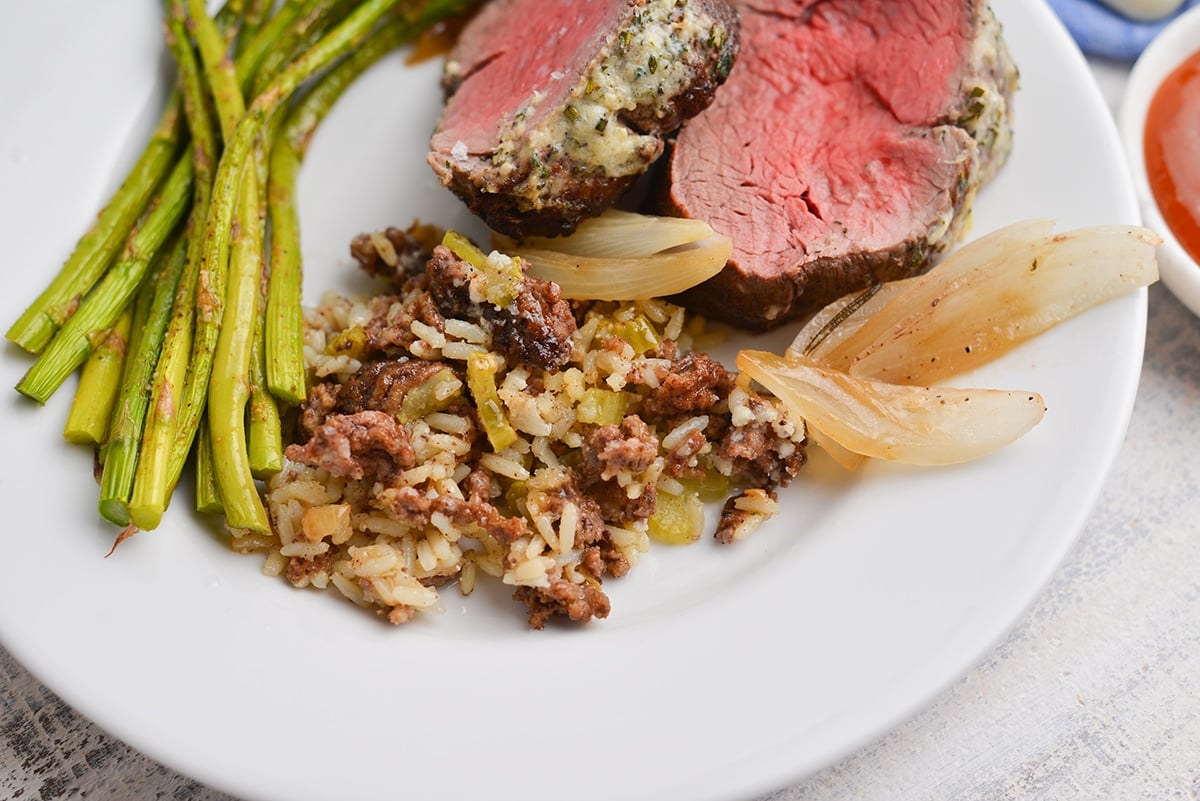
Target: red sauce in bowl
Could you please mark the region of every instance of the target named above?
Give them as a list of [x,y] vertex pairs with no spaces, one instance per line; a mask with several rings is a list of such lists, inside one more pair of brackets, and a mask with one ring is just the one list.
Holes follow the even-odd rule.
[[1146,119],[1144,135],[1144,154],[1150,187],[1163,218],[1184,249],[1194,261],[1200,262],[1200,51],[1186,60],[1163,81],[1151,102]]

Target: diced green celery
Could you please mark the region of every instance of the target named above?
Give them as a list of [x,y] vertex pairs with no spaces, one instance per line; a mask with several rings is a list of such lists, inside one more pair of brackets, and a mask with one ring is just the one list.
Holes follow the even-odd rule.
[[519,261],[500,254],[493,254],[486,259],[482,269],[486,282],[485,296],[489,303],[501,308],[506,307],[514,301],[519,293],[524,276]]
[[367,334],[361,326],[354,326],[339,333],[330,338],[326,345],[325,353],[332,356],[345,355],[357,360],[362,360],[366,353],[367,347]]
[[401,404],[400,417],[402,422],[420,419],[429,414],[443,410],[461,395],[461,382],[450,368],[443,368],[407,392]]
[[618,425],[623,421],[628,401],[628,396],[625,392],[594,388],[588,388],[584,392],[576,411],[576,417],[579,422],[600,425]]
[[657,494],[655,510],[648,520],[648,535],[655,540],[666,544],[679,545],[689,544],[698,540],[701,536],[704,523],[704,510],[702,502],[696,493],[686,490],[676,496],[662,491]]
[[475,403],[482,424],[494,451],[501,451],[513,444],[518,438],[517,433],[506,418],[497,390],[495,380],[496,366],[490,355],[482,353],[472,353],[468,359],[467,372],[468,386]]
[[689,491],[697,494],[701,501],[707,502],[724,500],[729,496],[731,489],[731,483],[728,477],[715,470],[708,470],[702,478],[696,479],[686,478],[680,479],[680,483]]
[[600,339],[615,337],[628,343],[636,354],[640,355],[658,348],[662,343],[661,338],[652,324],[643,315],[637,315],[630,320],[621,322],[615,322],[605,321],[596,328],[595,338]]
[[631,320],[621,325],[621,335],[632,347],[635,353],[640,355],[658,348],[663,343],[652,324],[643,315],[637,315]]
[[507,511],[511,514],[522,514],[519,506],[519,502],[524,500],[527,495],[527,482],[522,480],[513,480],[503,495]]
[[456,256],[482,272],[487,259],[486,255],[467,238],[453,230],[445,232],[442,243],[453,252]]
[[488,399],[478,406],[478,410],[487,435],[494,451],[501,451],[513,444],[519,436],[508,422],[500,405],[498,399]]
[[[614,337],[621,338],[621,332],[616,328],[616,324],[609,320],[602,319],[597,325],[594,331],[594,340],[599,342],[605,339]],[[593,314],[589,312],[589,318]]]
[[481,272],[484,277],[484,296],[489,303],[501,308],[508,306],[517,298],[524,275],[520,261],[506,256],[490,257],[463,236],[455,231],[447,231],[442,242],[457,256]]

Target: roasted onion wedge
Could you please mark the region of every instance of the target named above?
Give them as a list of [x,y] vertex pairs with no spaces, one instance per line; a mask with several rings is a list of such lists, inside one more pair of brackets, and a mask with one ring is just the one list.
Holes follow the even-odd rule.
[[[998,230],[959,248],[923,275],[881,287],[886,302],[869,304],[844,321],[852,323],[852,333],[837,338],[817,353],[810,350],[808,355],[835,369],[847,371],[855,357],[886,335],[888,331],[903,324],[905,319],[937,302],[937,298],[964,276],[981,269],[985,270],[1011,256],[1024,244],[1051,235],[1053,220],[1033,219],[1019,222]],[[793,348],[803,348],[810,339],[802,332],[793,344]]]
[[1155,249],[1161,240],[1147,229],[1122,225],[1104,225],[1052,235],[1050,221],[1034,220],[1010,225],[961,248],[923,276],[880,288],[883,299],[872,299],[843,319],[824,312],[800,332],[788,354],[802,354],[836,370],[898,384],[930,384],[980,366],[1083,311],[1158,280]]
[[[712,228],[702,220],[638,214],[609,208],[598,216],[582,222],[571,235],[560,237],[527,237],[519,242],[521,246],[537,249],[598,258],[641,258],[684,245],[695,243],[714,235]],[[504,237],[504,241],[511,243],[515,241]]]
[[633,214],[611,210],[598,217],[584,222],[571,236],[558,238],[530,238],[518,242],[502,236],[494,236],[494,247],[527,262],[529,274],[558,283],[564,297],[576,299],[611,300],[637,300],[675,294],[705,281],[723,268],[732,252],[732,241],[727,237],[717,234],[703,221]]
[[852,451],[846,448],[807,421],[806,422],[806,436],[808,444],[822,450],[844,469],[851,471],[859,470],[867,461],[869,457]]
[[873,319],[875,315],[899,294],[914,284],[920,277],[916,277],[874,285],[860,292],[849,294],[828,304],[808,321],[786,351],[787,357],[804,356],[820,363],[830,365],[836,364],[847,370],[856,353],[847,351],[843,346],[846,341],[857,337],[859,331]]
[[738,368],[777,396],[792,413],[847,450],[866,456],[915,465],[944,465],[968,461],[991,453],[1015,441],[1040,421],[1046,408],[1040,395],[1030,392],[895,385],[857,377],[825,367],[803,357],[787,359],[772,353],[743,350],[737,355]]

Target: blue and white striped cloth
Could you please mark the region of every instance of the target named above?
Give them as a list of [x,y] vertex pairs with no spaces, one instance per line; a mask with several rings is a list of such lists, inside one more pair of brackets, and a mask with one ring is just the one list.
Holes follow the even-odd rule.
[[1047,0],[1058,15],[1084,52],[1088,54],[1122,60],[1135,60],[1153,38],[1177,15],[1187,9],[1200,4],[1200,0],[1186,0],[1179,12],[1165,19],[1152,22],[1142,22],[1129,19],[1095,0]]

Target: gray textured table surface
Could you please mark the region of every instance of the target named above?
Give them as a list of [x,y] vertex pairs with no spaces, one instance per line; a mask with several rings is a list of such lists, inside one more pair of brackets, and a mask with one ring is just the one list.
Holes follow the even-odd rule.
[[[913,719],[847,759],[769,797],[773,801],[826,801],[852,799],[1200,799],[1200,479],[1200,323],[1160,285],[1151,289],[1145,365],[1135,408],[1122,453],[1075,547],[1043,595],[994,652]],[[175,799],[179,801],[234,801],[228,796],[180,776],[112,738],[75,713],[0,649],[0,799]],[[1123,65],[1093,64],[1103,90],[1114,105],[1123,83]]]

